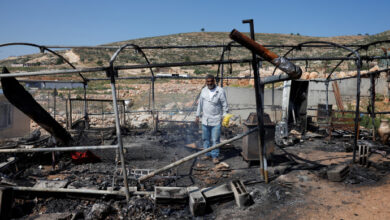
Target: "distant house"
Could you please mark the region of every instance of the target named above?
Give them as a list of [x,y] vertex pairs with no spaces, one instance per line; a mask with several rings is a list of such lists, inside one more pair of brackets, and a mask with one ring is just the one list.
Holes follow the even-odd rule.
[[8,101],[4,95],[2,90],[0,88],[0,139],[6,138],[21,137],[28,135],[30,131],[30,118],[28,117],[16,108],[10,103]]

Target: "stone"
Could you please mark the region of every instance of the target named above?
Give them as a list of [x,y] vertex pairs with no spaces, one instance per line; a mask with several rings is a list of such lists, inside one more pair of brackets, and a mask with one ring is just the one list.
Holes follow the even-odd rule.
[[213,201],[215,200],[233,198],[233,192],[231,189],[230,185],[224,184],[214,187],[209,187],[201,190],[202,193],[206,200],[207,201]]
[[234,194],[234,196],[237,206],[241,208],[246,207],[254,203],[250,195],[247,191],[245,186],[241,180],[234,180],[229,183]]
[[179,202],[182,201],[186,201],[188,198],[188,192],[186,188],[184,187],[171,187],[155,186],[155,192],[154,197],[155,195],[155,201],[158,203],[170,202],[175,201]]
[[339,182],[345,179],[345,178],[349,172],[349,166],[346,164],[341,164],[332,168],[327,171],[327,176],[329,180],[335,182]]
[[34,186],[32,187],[37,188],[65,188],[67,186],[68,182],[67,180],[38,180]]
[[205,214],[206,210],[206,200],[201,192],[198,187],[188,187],[187,190],[189,194],[189,206],[191,214],[196,217],[197,216],[202,216]]

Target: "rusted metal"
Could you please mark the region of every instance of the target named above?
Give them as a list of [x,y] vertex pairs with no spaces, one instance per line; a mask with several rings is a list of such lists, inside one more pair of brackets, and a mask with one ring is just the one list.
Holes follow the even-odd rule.
[[268,61],[286,73],[293,79],[296,79],[301,77],[302,71],[300,67],[295,65],[285,58],[284,57],[280,57],[276,54],[256,42],[255,43],[254,37],[251,39],[245,35],[234,29],[233,29],[230,34],[230,38],[234,40],[261,57],[267,61]]
[[[11,77],[12,78],[1,78],[1,82],[5,97],[7,98],[9,102],[33,120],[39,125],[51,134],[64,145],[69,145],[72,141],[72,137],[42,106],[36,102],[29,92],[27,92],[24,88],[15,78]],[[3,67],[2,74],[8,74],[9,72],[7,68]]]
[[252,39],[243,34],[235,29],[233,29],[230,34],[230,38],[234,40],[245,47],[263,58],[268,61],[272,63],[274,59],[278,58],[279,56],[266,48],[263,46],[257,43]]

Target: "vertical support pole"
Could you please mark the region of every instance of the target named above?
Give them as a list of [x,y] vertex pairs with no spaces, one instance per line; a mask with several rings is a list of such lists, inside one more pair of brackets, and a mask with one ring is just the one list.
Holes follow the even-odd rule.
[[328,138],[330,142],[330,140],[332,135],[332,131],[330,119],[329,114],[329,80],[326,80],[325,84],[326,90],[326,108],[325,106],[326,112],[326,122],[328,126],[328,131],[329,135]]
[[361,62],[359,58],[357,61],[356,59],[357,73],[357,85],[356,102],[355,117],[354,132],[354,136],[353,155],[353,163],[355,163],[356,156],[357,142],[358,137],[359,133],[358,131],[359,127],[360,113],[360,92],[361,76],[360,72]]
[[48,92],[47,99],[47,111],[50,112],[50,92]]
[[68,131],[69,129],[69,108],[68,106],[70,101],[69,100],[69,95],[68,98],[67,97],[65,107],[66,121],[66,127]]
[[118,113],[118,108],[116,94],[115,79],[113,73],[111,76],[111,87],[112,91],[113,105],[115,116],[116,132],[118,143],[118,148],[120,156],[122,172],[123,173],[125,192],[126,196],[126,200],[129,201],[130,197],[128,184],[127,173],[124,156],[122,139],[121,136],[120,125],[120,121]]
[[374,74],[371,74],[370,77],[370,86],[371,104],[371,114],[372,124],[373,134],[372,132],[373,137],[372,137],[374,142],[376,139],[376,135],[375,118],[375,85],[375,78]]
[[70,97],[70,93],[68,97],[69,97],[69,128],[72,128],[72,122],[73,124],[72,117],[73,117],[72,110],[72,99]]
[[277,117],[276,115],[276,111],[274,99],[275,94],[274,93],[275,87],[273,82],[272,85],[272,109],[274,113],[274,118],[275,124],[277,120],[276,117]]
[[103,126],[104,124],[104,103],[102,100],[101,105],[101,109],[102,121]]
[[[256,107],[258,123],[258,144],[259,152],[260,168],[260,172],[266,183],[268,183],[268,179],[267,164],[266,159],[264,156],[264,135],[263,108],[263,95],[264,85],[260,85],[260,77],[257,60],[256,54],[252,51],[252,66],[254,73],[254,82],[256,102]],[[244,20],[241,22],[245,23],[249,23],[250,27],[250,29],[251,39],[255,41],[255,36],[253,19],[247,19],[249,20]]]
[[158,124],[158,120],[155,117],[155,90],[154,92],[155,84],[155,79],[154,74],[152,74],[151,83],[151,89],[152,99],[151,97],[152,105],[152,109],[151,113],[153,121],[153,130],[156,131],[157,131]]
[[125,102],[126,101],[122,100],[123,112],[123,124],[127,125],[126,124],[126,109]]
[[58,93],[57,92],[56,88],[54,88],[53,93],[53,115],[54,121],[56,118],[56,97]]
[[84,111],[85,127],[87,129],[89,129],[89,123],[88,108],[86,93],[86,86],[87,86],[85,82],[84,85]]
[[[221,79],[220,86],[223,87],[224,72],[224,64],[221,64]],[[224,55],[225,47],[223,47],[222,50],[223,50],[222,53],[222,62],[224,59]]]

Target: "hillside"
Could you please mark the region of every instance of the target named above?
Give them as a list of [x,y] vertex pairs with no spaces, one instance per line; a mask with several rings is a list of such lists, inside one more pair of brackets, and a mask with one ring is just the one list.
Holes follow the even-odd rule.
[[[106,45],[122,45],[128,43],[135,44],[141,46],[176,45],[199,45],[226,44],[230,42],[229,36],[229,32],[195,32],[137,39],[111,43]],[[308,41],[328,41],[343,44],[363,44],[379,40],[390,39],[390,30],[374,35],[345,36],[329,37],[320,37],[302,36],[295,34],[274,34],[260,33],[256,34],[256,40],[262,44],[271,45],[285,44],[292,45]],[[189,61],[212,60],[219,60],[222,48],[203,48],[199,49],[186,49],[144,50],[151,63],[180,62]],[[14,66],[13,71],[31,71],[49,68],[67,68],[62,61],[48,53],[42,54],[38,53],[16,57],[10,57],[6,59],[0,60],[0,66]],[[59,51],[74,64],[79,67],[87,67],[103,65],[107,64],[114,50],[82,49]],[[343,56],[349,52],[337,49],[304,48],[300,51],[293,52],[290,56],[302,57],[305,56]],[[128,64],[145,63],[143,57],[132,50],[127,50],[121,54],[115,64]],[[239,48],[233,48],[230,54],[230,58],[235,59],[250,58],[251,56],[247,49]],[[195,69],[195,73],[205,70],[215,70],[215,68],[205,67],[188,67],[185,69]],[[369,52],[371,54],[381,55],[380,46]],[[278,54],[284,54],[288,49],[272,49]],[[15,64],[30,64],[30,67],[15,67]],[[321,66],[314,62],[312,65]],[[348,68],[347,63],[343,68]],[[332,65],[329,61],[326,65]],[[303,62],[297,64],[303,65]]]

